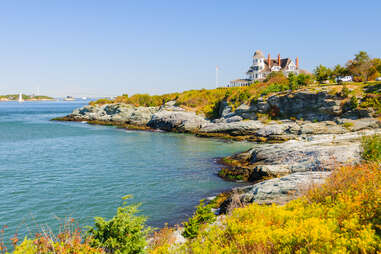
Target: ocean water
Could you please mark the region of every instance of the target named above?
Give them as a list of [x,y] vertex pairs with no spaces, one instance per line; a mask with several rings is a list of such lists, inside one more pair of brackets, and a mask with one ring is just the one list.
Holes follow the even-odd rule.
[[147,216],[149,226],[160,227],[166,222],[173,224],[179,223],[191,215],[199,200],[240,184],[222,180],[215,175],[219,168],[215,162],[215,158],[246,150],[251,146],[246,143],[230,143],[209,139],[198,138],[191,135],[155,132],[129,131],[112,127],[90,125],[76,122],[57,122],[48,120],[68,114],[75,108],[82,106],[86,102],[0,102],[0,226],[7,225],[4,237],[6,241],[15,233],[22,237],[26,234],[31,234],[46,226],[54,231],[70,216],[79,226],[92,225],[94,216],[110,218],[115,214],[116,208],[122,204],[122,197],[128,194],[134,195],[131,201],[141,203],[141,214]]

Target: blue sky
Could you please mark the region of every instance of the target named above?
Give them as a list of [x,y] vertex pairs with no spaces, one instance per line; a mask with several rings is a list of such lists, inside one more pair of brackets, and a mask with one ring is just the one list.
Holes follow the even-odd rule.
[[225,1],[221,0],[185,1],[127,1],[67,0],[63,1],[45,0],[21,1],[0,1],[0,94],[15,92],[33,93],[40,89],[40,93],[55,96],[106,96],[139,93],[161,94],[166,92],[215,87],[215,66],[220,66],[220,81],[226,81],[242,77],[251,63],[251,56],[257,48],[267,54],[293,57],[299,56],[301,67],[310,71],[318,64],[332,66],[337,63],[343,64],[360,50],[364,50],[374,57],[381,57],[381,1],[275,1]]

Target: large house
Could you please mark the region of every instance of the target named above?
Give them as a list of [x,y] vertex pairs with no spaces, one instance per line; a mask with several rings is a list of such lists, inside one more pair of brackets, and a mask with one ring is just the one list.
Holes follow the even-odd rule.
[[299,74],[300,71],[299,66],[299,60],[296,56],[295,62],[290,58],[281,58],[279,53],[277,59],[271,59],[270,53],[266,59],[261,51],[257,49],[253,56],[253,64],[249,68],[247,72],[247,78],[243,79],[238,79],[234,80],[229,83],[228,87],[242,86],[246,86],[256,81],[261,81],[265,79],[267,75],[268,75],[272,72],[283,72],[284,75],[287,76],[291,73]]

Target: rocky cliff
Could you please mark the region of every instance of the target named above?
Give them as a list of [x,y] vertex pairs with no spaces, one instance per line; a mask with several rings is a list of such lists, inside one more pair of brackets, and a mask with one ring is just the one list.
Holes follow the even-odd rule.
[[169,131],[193,133],[203,137],[213,137],[260,142],[263,144],[253,144],[253,148],[246,152],[228,157],[222,161],[226,166],[221,171],[219,175],[227,179],[255,182],[270,177],[275,179],[262,183],[253,185],[240,190],[241,198],[245,201],[273,202],[276,198],[281,201],[287,200],[289,192],[297,193],[301,191],[295,185],[306,185],[312,181],[319,181],[329,174],[325,173],[337,165],[360,162],[360,141],[362,136],[381,133],[381,122],[376,118],[377,114],[371,109],[359,109],[350,104],[347,98],[324,91],[300,91],[292,93],[280,93],[266,98],[260,97],[249,105],[243,104],[235,109],[224,102],[220,103],[218,110],[218,118],[212,120],[177,106],[175,101],[171,101],[160,107],[139,107],[123,104],[89,105],[73,111],[73,113],[58,120],[81,121],[112,124],[127,127],[131,126]]

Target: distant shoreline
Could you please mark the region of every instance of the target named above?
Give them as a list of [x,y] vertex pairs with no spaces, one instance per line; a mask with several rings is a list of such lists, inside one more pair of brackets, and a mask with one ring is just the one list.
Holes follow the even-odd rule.
[[[58,100],[53,98],[51,99],[26,99],[22,101],[56,101]],[[0,99],[0,102],[18,102],[18,100],[1,99]]]

